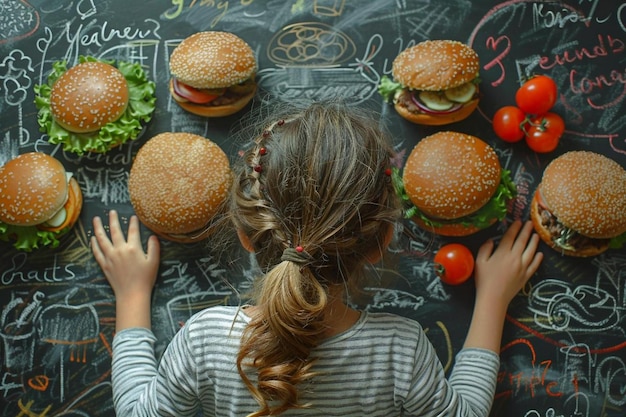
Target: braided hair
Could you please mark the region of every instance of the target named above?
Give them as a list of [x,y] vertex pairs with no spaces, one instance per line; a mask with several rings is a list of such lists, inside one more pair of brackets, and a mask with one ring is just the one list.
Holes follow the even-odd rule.
[[332,286],[358,287],[357,277],[368,263],[368,254],[384,250],[385,238],[401,212],[389,176],[389,166],[394,153],[389,138],[380,128],[376,118],[367,111],[348,106],[340,101],[329,101],[275,115],[256,132],[250,146],[244,151],[240,166],[236,167],[230,205],[230,214],[236,227],[249,238],[263,275],[256,281],[253,299],[256,308],[244,332],[237,361],[239,373],[261,408],[250,416],[277,415],[288,409],[307,407],[299,402],[298,386],[313,377],[311,351],[321,340],[326,328],[324,315],[329,298],[328,291]]

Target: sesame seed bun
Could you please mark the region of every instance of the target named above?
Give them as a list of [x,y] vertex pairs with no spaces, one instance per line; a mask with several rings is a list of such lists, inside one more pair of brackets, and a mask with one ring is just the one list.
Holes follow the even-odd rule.
[[[169,66],[172,77],[169,84],[169,90],[173,99],[184,109],[189,112],[206,117],[221,117],[230,115],[239,111],[249,103],[256,93],[256,83],[254,79],[257,68],[257,63],[253,50],[244,40],[229,32],[210,31],[196,33],[183,40],[173,51],[170,58]],[[176,89],[179,83],[203,93],[214,94],[218,97],[210,101],[194,98],[192,93],[184,97],[182,91]]]
[[[552,160],[544,171],[541,181],[536,190],[530,214],[538,234],[548,245],[568,255],[577,256],[594,256],[608,249],[608,240],[626,232],[626,170],[613,160],[603,155],[588,151],[570,151]],[[558,245],[555,234],[559,224],[589,239],[582,239],[583,243],[568,245]],[[543,214],[546,220],[542,220],[542,210],[547,211]]]
[[460,42],[451,40],[428,40],[417,44],[402,51],[392,63],[392,75],[396,81],[413,90],[438,91],[455,87],[475,79],[480,71],[478,54],[470,47]]
[[499,160],[493,148],[479,138],[466,134],[448,131],[442,131],[422,139],[413,149],[406,162],[403,174],[403,180],[406,191],[409,195],[413,204],[427,215],[443,219],[455,219],[475,212],[489,200],[499,185],[501,168]]
[[50,110],[56,122],[66,130],[77,133],[95,132],[108,123],[113,122],[120,118],[127,108],[129,100],[128,85],[124,76],[119,70],[111,65],[101,62],[84,62],[69,69],[53,84],[50,96]]
[[6,163],[0,170],[0,221],[9,224],[23,226],[31,226],[40,224],[49,219],[63,207],[68,197],[68,183],[63,165],[55,158],[46,154],[38,152],[31,152],[19,156]]
[[403,182],[406,193],[414,205],[425,215],[434,220],[442,220],[445,227],[438,228],[425,225],[420,219],[415,219],[418,224],[436,233],[453,236],[461,236],[471,234],[480,229],[467,225],[450,226],[455,220],[470,215],[484,206],[492,197],[500,184],[501,166],[495,151],[486,143],[480,139],[471,135],[449,131],[442,131],[422,139],[412,150],[406,161],[403,172]]
[[147,141],[139,150],[131,168],[128,185],[131,203],[140,221],[157,234],[166,239],[185,243],[199,241],[208,237],[211,233],[211,222],[221,209],[227,196],[232,178],[228,157],[215,143],[201,136],[188,133],[174,133],[166,132],[158,135]]
[[586,236],[593,238],[611,238],[626,232],[626,170],[616,162],[603,155],[587,151],[574,151],[568,152],[553,160],[545,169],[540,186],[543,197],[553,213],[557,216],[564,225]]
[[232,33],[215,31],[197,32],[183,40],[172,52],[169,65],[171,74],[179,80],[184,83],[198,89],[208,89],[223,88],[238,84],[250,78],[256,71],[256,61],[253,51],[245,41]]

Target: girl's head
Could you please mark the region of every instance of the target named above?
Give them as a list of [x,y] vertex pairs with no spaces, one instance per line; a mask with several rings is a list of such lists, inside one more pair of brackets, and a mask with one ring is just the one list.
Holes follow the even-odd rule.
[[[358,287],[356,279],[367,264],[378,260],[388,243],[400,211],[389,173],[393,150],[388,137],[379,128],[377,118],[368,112],[334,101],[313,104],[301,109],[292,108],[260,123],[235,172],[231,201],[230,214],[244,244],[253,251],[264,274],[258,282],[253,296],[257,306],[244,334],[238,359],[240,374],[261,406],[260,414],[279,413],[289,408],[299,407],[296,385],[311,377],[310,368],[313,361],[309,354],[332,322],[326,308],[329,297],[337,293],[337,288]],[[257,383],[253,385],[246,372],[256,368]]]
[[285,248],[302,249],[303,266],[323,285],[344,284],[365,264],[379,256],[398,216],[398,206],[389,175],[390,162],[393,152],[389,139],[381,130],[375,117],[368,112],[349,107],[340,101],[313,104],[303,109],[275,115],[260,125],[242,159],[242,164],[236,174],[230,209],[235,225],[248,239],[264,272],[268,271],[280,263]]

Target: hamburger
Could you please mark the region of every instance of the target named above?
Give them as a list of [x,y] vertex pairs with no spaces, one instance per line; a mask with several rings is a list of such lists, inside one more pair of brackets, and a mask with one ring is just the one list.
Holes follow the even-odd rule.
[[185,39],[174,49],[171,55],[169,65],[171,76],[169,87],[172,98],[186,111],[205,117],[220,117],[234,114],[242,109],[252,100],[257,88],[255,77],[257,66],[256,59],[250,46],[243,40],[232,33],[215,31],[197,32]]
[[392,171],[392,177],[396,191],[405,203],[405,217],[414,220],[419,226],[436,234],[447,236],[466,236],[479,231],[504,218],[507,212],[507,204],[516,194],[516,187],[510,177],[510,171],[502,169],[498,158],[493,148],[479,138],[466,134],[448,131],[442,131],[424,138],[413,148],[406,161],[402,174],[397,168]]
[[0,168],[0,240],[11,242],[16,249],[30,252],[34,249],[44,247],[56,248],[59,244],[61,237],[69,231],[77,221],[81,211],[83,202],[82,193],[77,181],[56,158],[40,152],[31,152],[16,157]]
[[143,128],[142,123],[146,123],[150,120],[155,108],[155,84],[149,80],[140,65],[136,63],[106,61],[91,57],[80,56],[78,65],[68,69],[65,61],[55,62],[46,84],[35,85],[35,103],[38,110],[38,121],[41,131],[49,135],[48,141],[53,144],[62,144],[64,150],[81,155],[86,152],[94,152],[103,153],[128,141],[137,138]]
[[150,139],[140,148],[131,167],[128,184],[131,203],[140,221],[159,236],[168,240],[184,243],[190,243],[200,241],[210,236],[213,230],[212,226],[214,218],[220,212],[227,197],[232,178],[229,160],[221,148],[211,141],[201,136],[189,133],[176,133],[164,132]]
[[626,239],[626,170],[616,162],[603,155],[588,151],[570,151],[552,160],[545,169],[541,180],[534,194],[530,209],[530,217],[538,234],[547,245],[565,255],[581,257],[595,256],[609,249],[622,247]]
[[470,47],[458,41],[446,40],[429,40],[417,44],[402,51],[394,60],[392,66],[392,74],[393,80],[386,76],[382,76],[378,91],[386,102],[392,102],[397,112],[404,118],[413,123],[425,125],[443,125],[462,120],[468,117],[477,107],[479,100],[479,59],[477,53]]

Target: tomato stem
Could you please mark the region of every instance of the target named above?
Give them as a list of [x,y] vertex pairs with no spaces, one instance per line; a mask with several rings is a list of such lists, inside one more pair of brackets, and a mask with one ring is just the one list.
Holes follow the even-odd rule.
[[527,126],[536,127],[542,132],[547,130],[547,121],[543,116],[540,123],[534,123],[528,115],[526,115],[526,116],[519,126],[522,131],[527,135],[527,131],[526,128]]

